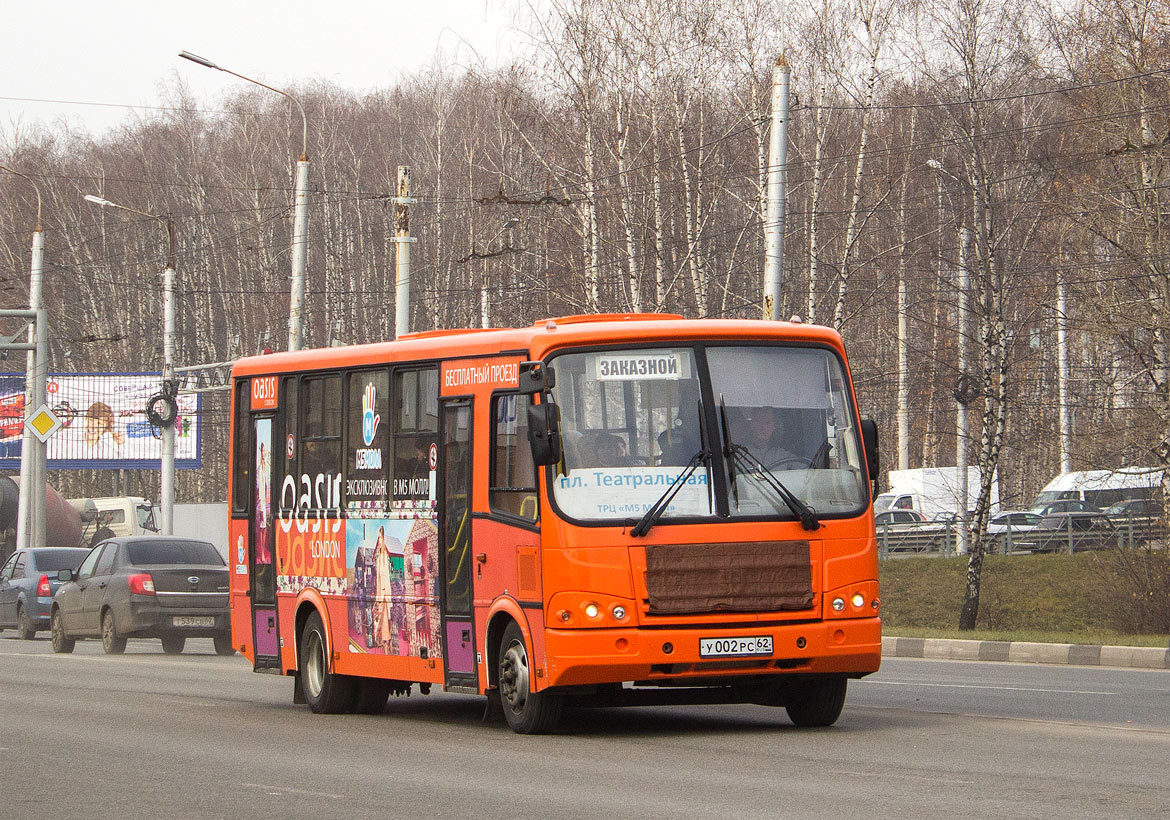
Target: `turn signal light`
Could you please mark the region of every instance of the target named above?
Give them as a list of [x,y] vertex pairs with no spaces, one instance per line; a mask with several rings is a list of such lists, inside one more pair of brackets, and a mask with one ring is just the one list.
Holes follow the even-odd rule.
[[131,594],[155,595],[155,588],[152,576],[148,573],[140,573],[128,576],[129,590]]
[[43,574],[39,580],[36,592],[37,597],[47,598],[52,596],[49,578],[47,574]]

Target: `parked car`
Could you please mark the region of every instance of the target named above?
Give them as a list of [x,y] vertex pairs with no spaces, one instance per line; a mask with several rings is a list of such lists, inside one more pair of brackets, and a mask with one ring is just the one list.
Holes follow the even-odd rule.
[[880,530],[884,527],[895,529],[919,528],[930,523],[923,513],[912,510],[891,509],[875,514],[875,525]]
[[1035,513],[1027,511],[1009,511],[999,513],[991,518],[987,527],[987,533],[992,534],[1008,533],[1009,529],[1013,533],[1029,531],[1035,529],[1041,520],[1041,516]]
[[1040,552],[1051,552],[1067,550],[1071,544],[1072,551],[1118,546],[1118,531],[1108,517],[1100,512],[1076,511],[1042,516],[1035,529],[1020,540],[1020,546]]
[[111,654],[123,653],[128,637],[159,637],[166,654],[180,654],[188,637],[212,637],[217,654],[228,655],[233,653],[230,631],[228,569],[218,550],[209,542],[177,537],[155,536],[129,536],[110,539],[94,547],[75,571],[63,569],[58,576],[64,582],[52,600],[51,627],[54,652],[72,652],[76,638],[100,637],[104,651]]
[[1161,517],[1163,510],[1162,505],[1157,501],[1150,499],[1128,499],[1116,503],[1106,508],[1103,513],[1112,519],[1147,518]]
[[17,550],[0,569],[0,629],[15,628],[22,639],[31,640],[37,631],[48,630],[52,597],[61,584],[57,574],[61,570],[77,567],[89,551],[85,548],[57,547],[38,547]]
[[1076,499],[1064,499],[1062,500],[1054,501],[1032,507],[1030,511],[1041,516],[1059,513],[1082,512],[1101,512],[1098,508],[1084,501]]

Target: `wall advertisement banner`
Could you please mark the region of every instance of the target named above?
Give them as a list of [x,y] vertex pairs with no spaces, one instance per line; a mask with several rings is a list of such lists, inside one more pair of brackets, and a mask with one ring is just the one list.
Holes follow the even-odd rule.
[[[47,442],[47,469],[159,469],[161,456],[161,438],[145,416],[148,399],[160,391],[161,382],[159,373],[117,373],[67,374],[49,374],[47,385],[47,404],[64,424]],[[22,444],[22,428],[26,412],[24,374],[0,374],[0,470],[19,470]],[[179,469],[197,469],[201,467],[199,415],[201,400],[200,394],[181,394],[177,397],[178,415],[176,419],[175,466]]]

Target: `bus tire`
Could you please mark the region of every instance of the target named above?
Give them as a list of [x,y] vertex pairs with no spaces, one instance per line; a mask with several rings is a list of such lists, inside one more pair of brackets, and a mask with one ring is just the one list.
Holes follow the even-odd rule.
[[331,669],[326,632],[320,614],[314,611],[305,622],[298,644],[299,671],[305,700],[312,711],[319,714],[337,714],[351,711],[354,700],[354,678],[336,674]]
[[847,688],[847,679],[842,676],[828,676],[806,681],[791,688],[785,699],[785,708],[790,719],[797,727],[826,727],[834,724],[840,715],[845,701]]
[[372,678],[357,678],[354,685],[354,698],[353,711],[358,714],[377,715],[384,711],[391,691],[392,681],[388,680]]
[[547,690],[538,693],[532,690],[529,668],[529,658],[523,634],[514,620],[505,628],[498,655],[497,686],[504,715],[509,727],[519,734],[542,734],[552,731],[559,721],[564,705],[563,693]]

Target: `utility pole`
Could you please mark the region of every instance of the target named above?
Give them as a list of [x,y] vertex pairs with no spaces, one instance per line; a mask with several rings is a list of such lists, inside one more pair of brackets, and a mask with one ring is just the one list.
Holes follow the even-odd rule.
[[[174,288],[176,272],[175,249],[175,234],[173,220],[169,216],[164,219],[168,238],[168,256],[163,275],[163,314],[164,322],[163,345],[163,394],[174,397],[175,393],[174,343],[175,337],[175,317]],[[173,535],[173,515],[175,492],[175,446],[177,411],[176,404],[176,412],[170,423],[164,426],[162,432],[162,448],[160,470],[160,517],[161,535]]]
[[[1067,335],[1067,302],[1066,285],[1062,270],[1057,273],[1057,300],[1056,313],[1057,335],[1058,379],[1059,424],[1059,449],[1060,471],[1062,475],[1071,471],[1071,424],[1069,398],[1069,353]],[[1061,254],[1060,261],[1064,261]]]
[[957,513],[958,532],[957,537],[957,552],[961,555],[969,554],[970,534],[968,527],[968,500],[969,496],[968,465],[968,445],[969,431],[968,412],[969,388],[967,372],[968,364],[968,298],[969,276],[968,267],[970,232],[966,225],[959,229],[958,290],[958,374],[956,390],[956,470],[958,474],[958,493],[959,509]]
[[288,350],[293,351],[300,350],[303,343],[303,318],[307,248],[309,161],[306,146],[297,162],[291,268]]
[[409,206],[417,201],[410,197],[410,166],[398,166],[397,194],[393,199],[396,206],[396,231],[394,239],[396,246],[395,338],[410,331],[410,245],[416,240],[410,236]]
[[302,139],[302,151],[297,162],[292,245],[291,250],[291,268],[288,351],[300,350],[304,340],[303,319],[307,242],[309,159],[307,147],[307,116],[303,107],[297,98],[284,91],[221,66],[208,59],[184,50],[178,56],[202,66],[226,73],[281,95],[295,104],[301,113],[303,126]]
[[[45,378],[47,374],[47,325],[42,304],[44,237],[42,222],[42,200],[38,185],[28,176],[5,166],[0,166],[1,170],[23,178],[33,186],[37,199],[36,224],[32,238],[29,290],[29,311],[33,316],[27,338],[26,378],[25,391],[26,401],[25,418],[46,403]],[[23,427],[19,489],[16,547],[44,546],[45,532],[45,511],[46,445],[33,434],[30,426],[26,423]]]
[[[112,207],[146,217],[162,224],[166,230],[168,247],[162,285],[163,317],[163,358],[161,394],[151,401],[150,411],[158,412],[161,417],[160,499],[160,530],[163,535],[173,535],[175,428],[178,409],[176,400],[177,386],[175,379],[174,354],[175,324],[174,299],[174,287],[176,272],[176,246],[174,224],[170,216],[161,216],[121,205],[94,195],[85,195],[84,200],[103,207]],[[159,411],[155,407],[156,402],[161,403],[163,409]]]
[[767,181],[767,205],[765,217],[765,257],[763,307],[763,318],[767,320],[779,320],[782,277],[782,256],[785,221],[785,197],[789,85],[791,69],[782,53],[777,59],[773,72],[772,104],[769,158]]

